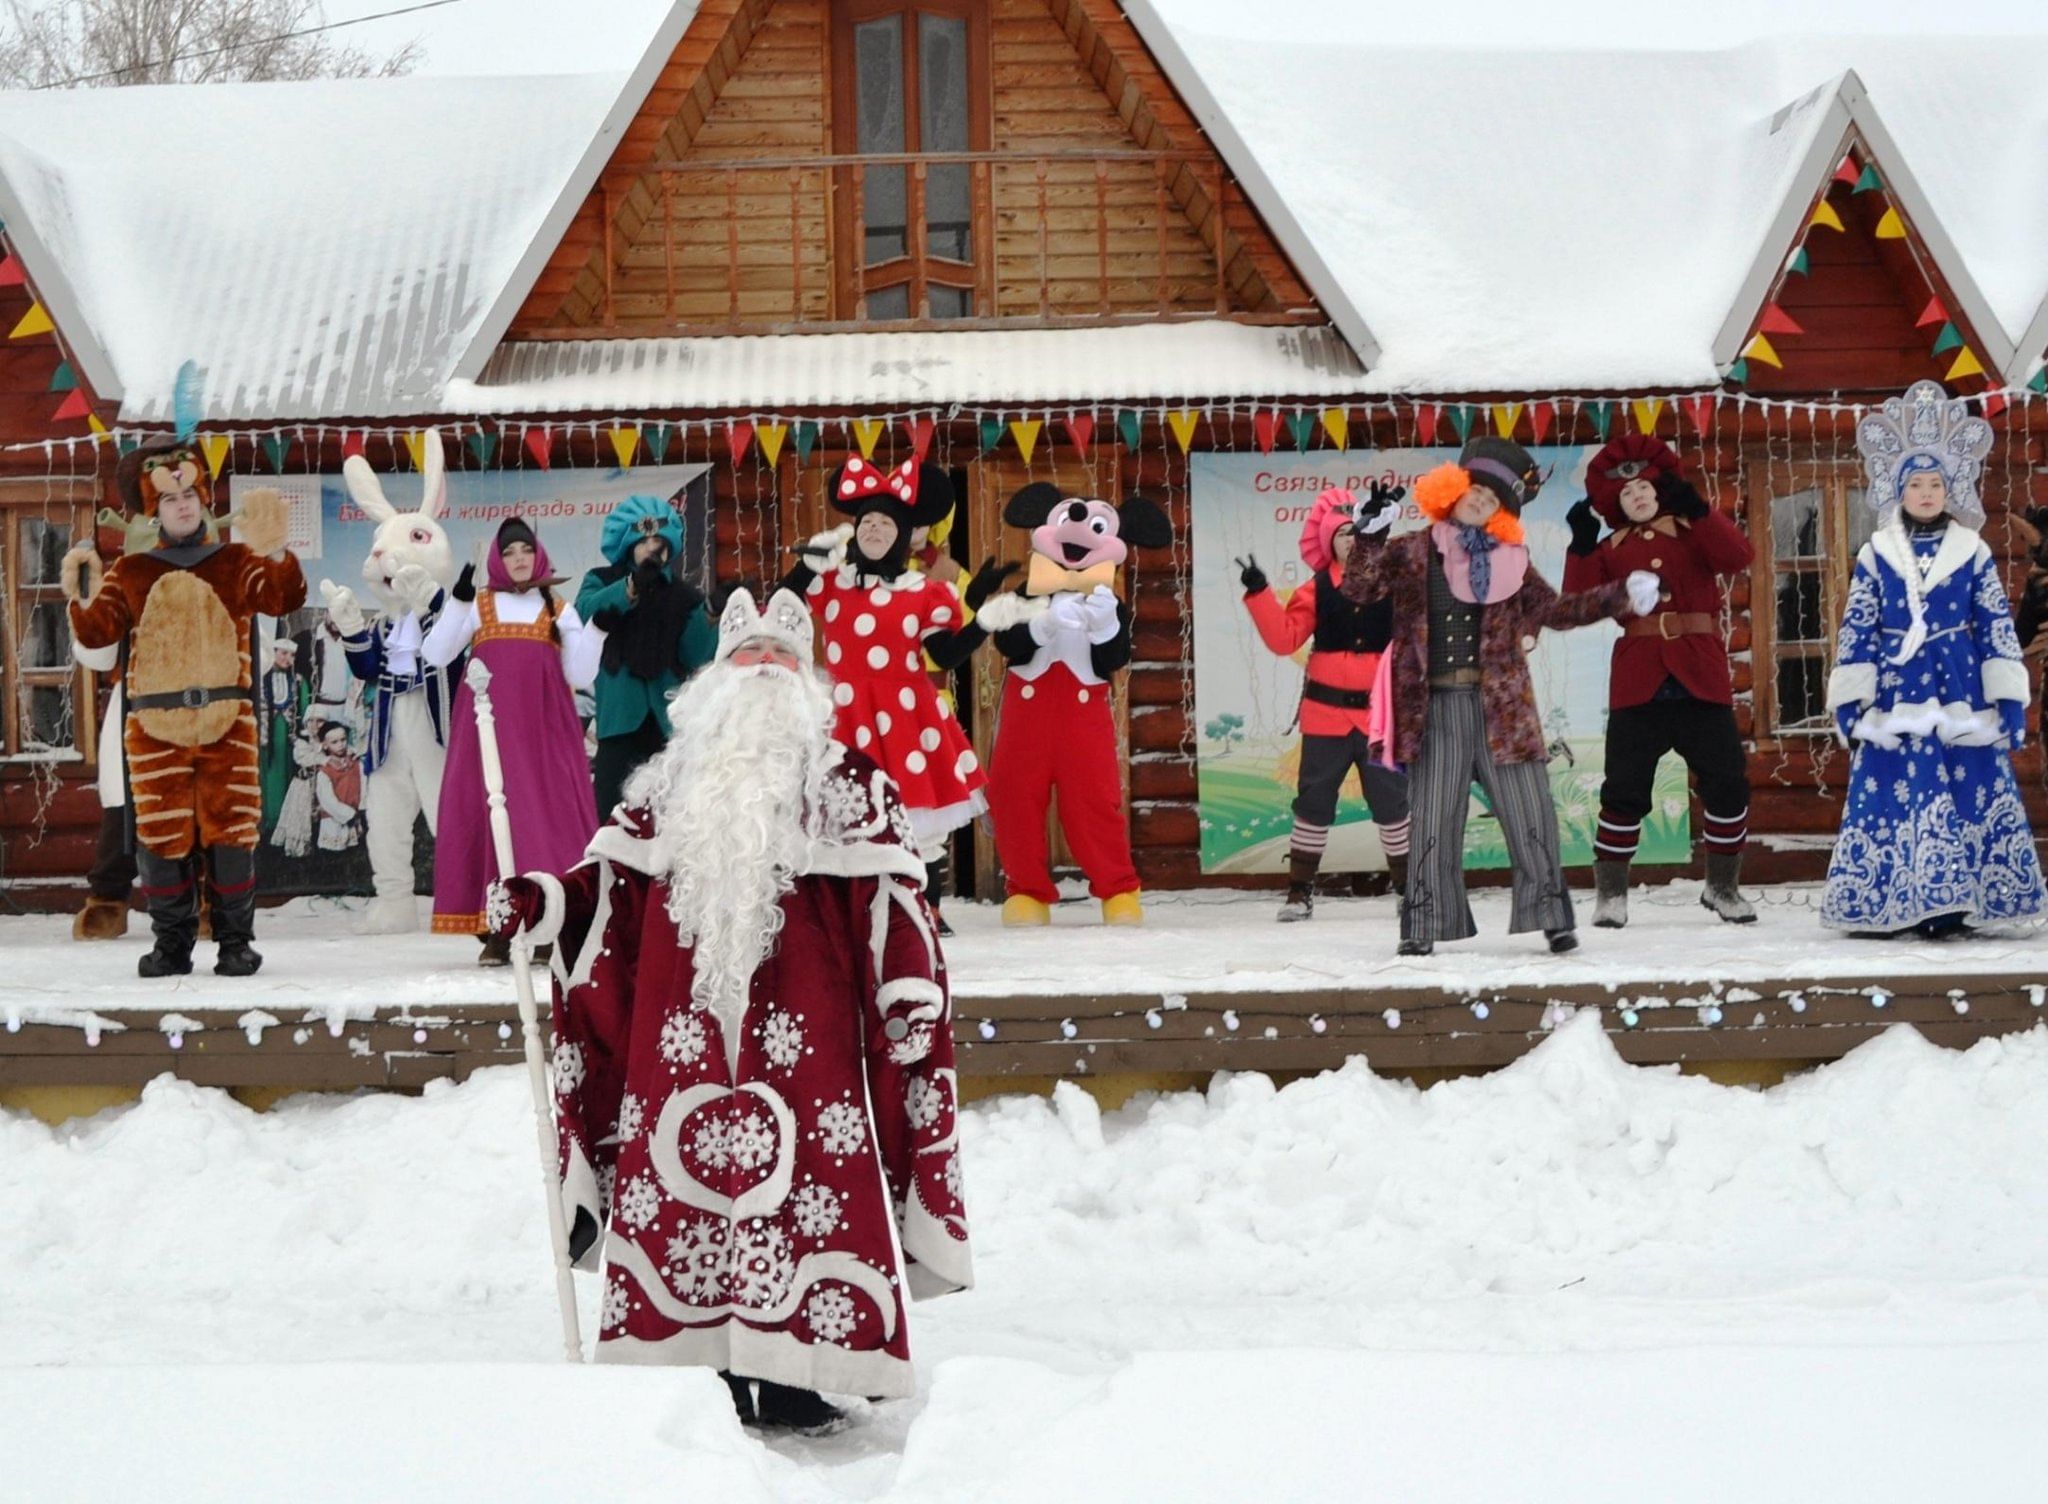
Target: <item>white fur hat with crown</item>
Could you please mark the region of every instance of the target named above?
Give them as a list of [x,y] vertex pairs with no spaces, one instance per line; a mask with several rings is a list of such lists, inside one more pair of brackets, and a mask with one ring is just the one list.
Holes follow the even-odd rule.
[[766,638],[781,644],[803,663],[812,662],[814,630],[811,614],[801,598],[786,589],[777,589],[768,599],[765,609],[757,607],[752,595],[744,589],[736,589],[728,600],[720,618],[719,641],[714,661],[724,662],[744,642]]

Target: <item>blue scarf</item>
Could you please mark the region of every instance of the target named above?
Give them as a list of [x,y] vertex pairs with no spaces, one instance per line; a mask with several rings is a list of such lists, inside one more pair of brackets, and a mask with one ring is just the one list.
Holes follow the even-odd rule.
[[1456,523],[1459,543],[1466,553],[1469,561],[1469,575],[1474,599],[1482,603],[1489,598],[1491,577],[1491,554],[1499,541],[1483,528]]

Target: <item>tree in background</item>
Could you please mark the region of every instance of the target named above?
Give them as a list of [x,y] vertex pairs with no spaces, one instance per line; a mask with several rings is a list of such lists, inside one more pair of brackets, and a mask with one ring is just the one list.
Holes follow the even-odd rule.
[[420,61],[422,49],[416,41],[381,56],[314,31],[327,23],[320,0],[5,0],[0,5],[0,86],[29,88],[285,80],[331,77],[391,76],[407,73]]

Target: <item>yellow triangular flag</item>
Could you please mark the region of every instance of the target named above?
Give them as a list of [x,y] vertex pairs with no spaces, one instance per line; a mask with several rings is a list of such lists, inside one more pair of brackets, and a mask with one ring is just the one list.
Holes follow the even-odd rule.
[[1494,405],[1492,412],[1498,437],[1512,439],[1523,409],[1523,404]]
[[38,301],[32,304],[8,335],[10,339],[19,339],[52,332],[54,328],[53,322],[42,304]]
[[754,435],[764,457],[771,467],[778,463],[779,454],[788,432],[789,425],[784,422],[763,422],[755,424]]
[[1321,411],[1320,418],[1322,428],[1337,448],[1341,450],[1346,447],[1348,435],[1348,414],[1343,408],[1326,408]]
[[1744,359],[1755,360],[1775,368],[1782,369],[1782,363],[1776,352],[1766,337],[1759,332],[1742,351]]
[[887,425],[882,419],[859,419],[851,424],[862,458],[872,460],[875,446]]
[[630,469],[638,448],[641,430],[636,426],[613,426],[609,431],[609,438],[621,469]]
[[1028,419],[1011,420],[1009,429],[1024,463],[1029,465],[1042,425],[1042,420]]
[[1972,350],[1966,345],[1959,353],[1955,361],[1946,374],[1944,379],[1951,382],[1966,376],[1983,375],[1984,369]]
[[425,432],[415,430],[404,434],[404,442],[416,472],[423,470],[423,459],[425,444]]
[[88,424],[90,432],[94,434],[96,438],[103,438],[109,435],[109,431],[96,414],[88,413]]
[[1166,422],[1183,453],[1188,453],[1199,416],[1194,409],[1182,409],[1165,414]]
[[200,441],[203,453],[207,461],[211,477],[218,478],[223,464],[230,450],[232,441],[230,436],[223,434],[208,434],[201,436]]
[[1819,202],[1810,221],[1812,227],[1823,227],[1839,231],[1845,228],[1838,213],[1830,202],[1824,199]]
[[1874,232],[1877,239],[1906,239],[1906,228],[1896,206],[1886,208]]
[[1647,435],[1653,434],[1664,403],[1663,399],[1638,399],[1632,402],[1632,410],[1640,433]]

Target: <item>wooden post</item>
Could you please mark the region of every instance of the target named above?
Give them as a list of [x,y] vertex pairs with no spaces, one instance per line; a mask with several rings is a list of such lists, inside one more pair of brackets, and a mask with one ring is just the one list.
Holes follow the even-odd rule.
[[867,317],[865,278],[866,253],[865,212],[865,169],[862,163],[856,162],[853,167],[852,248],[851,262],[854,274],[853,291],[853,318],[864,323]]
[[911,319],[929,318],[927,260],[929,252],[929,243],[926,207],[927,163],[920,158],[911,165],[909,176],[908,209],[910,220],[907,249],[911,259],[911,281],[907,306]]

